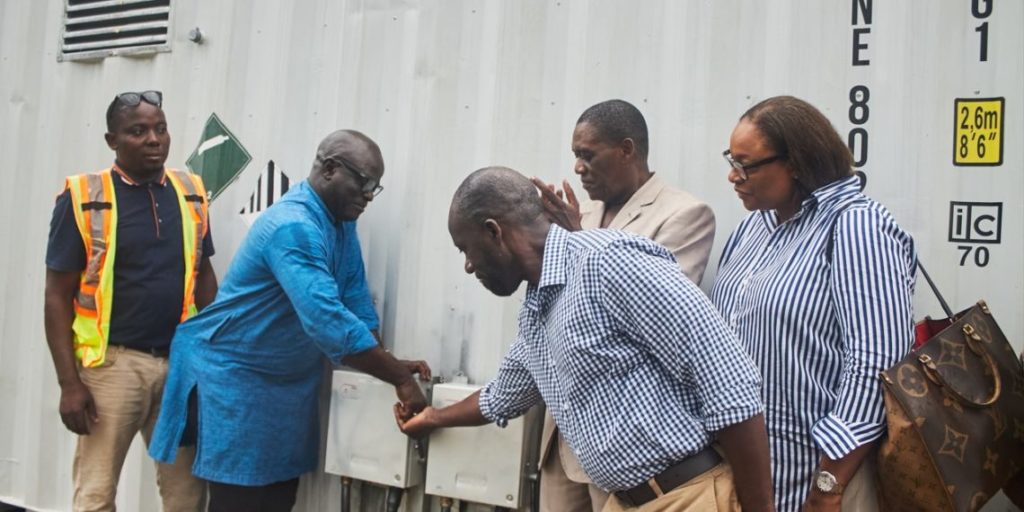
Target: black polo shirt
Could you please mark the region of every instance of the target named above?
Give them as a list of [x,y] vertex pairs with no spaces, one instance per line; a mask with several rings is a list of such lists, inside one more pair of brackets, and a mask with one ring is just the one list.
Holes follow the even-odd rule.
[[[113,301],[108,342],[138,348],[161,348],[169,346],[181,314],[184,291],[184,263],[181,212],[174,188],[167,177],[150,183],[134,184],[115,171],[113,181],[118,213],[116,250],[114,264]],[[55,271],[80,273],[85,267],[85,246],[76,224],[69,191],[64,191],[57,199],[51,221],[46,258],[46,267]],[[215,253],[209,230],[203,241],[203,257],[209,257]]]

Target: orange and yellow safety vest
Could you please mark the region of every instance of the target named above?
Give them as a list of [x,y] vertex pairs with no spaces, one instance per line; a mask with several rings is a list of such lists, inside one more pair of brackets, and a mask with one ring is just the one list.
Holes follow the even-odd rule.
[[[69,190],[76,223],[85,246],[86,268],[82,273],[78,293],[74,300],[75,317],[73,325],[75,355],[83,367],[95,367],[103,364],[107,347],[113,298],[114,266],[118,217],[112,167],[103,171],[67,177],[64,189]],[[184,255],[184,298],[180,320],[184,321],[196,313],[194,293],[202,252],[202,241],[208,231],[208,208],[205,189],[200,176],[173,169],[165,169],[166,174],[176,192],[181,212]]]

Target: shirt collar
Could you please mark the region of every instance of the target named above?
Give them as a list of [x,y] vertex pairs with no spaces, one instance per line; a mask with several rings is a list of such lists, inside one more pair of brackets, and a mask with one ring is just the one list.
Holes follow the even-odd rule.
[[294,186],[299,189],[299,193],[306,196],[305,202],[314,205],[314,208],[319,212],[332,224],[338,224],[334,216],[329,210],[321,198],[307,181],[303,180]]
[[[860,193],[860,178],[854,174],[850,176],[830,183],[817,189],[802,201],[800,209],[787,222],[795,220],[822,206],[827,208],[839,201]],[[773,229],[777,227],[777,215],[775,210],[760,210],[762,219],[769,228]]]
[[[112,167],[112,169],[120,178],[122,182],[128,185],[137,187],[146,184],[137,182],[130,177],[115,163]],[[161,170],[159,178],[151,182],[161,186],[166,185],[167,178],[165,170]]]
[[860,192],[860,177],[853,175],[833,182],[814,191],[804,202],[804,207],[810,204],[812,204],[808,202],[813,200],[814,204],[824,204],[847,198]]
[[541,294],[546,292],[550,287],[562,286],[566,285],[566,255],[569,232],[554,224],[551,224],[544,246],[541,275],[537,285],[529,285],[523,305],[535,311],[539,311],[541,307]]

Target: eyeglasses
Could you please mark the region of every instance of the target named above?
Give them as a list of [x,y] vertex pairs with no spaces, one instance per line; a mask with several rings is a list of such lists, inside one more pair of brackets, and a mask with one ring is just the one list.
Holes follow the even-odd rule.
[[723,157],[729,164],[732,168],[736,169],[743,180],[747,180],[749,177],[749,172],[756,168],[776,161],[784,158],[784,155],[779,154],[769,157],[747,164],[743,164],[733,159],[730,148],[722,152]]
[[122,104],[130,107],[134,107],[140,104],[140,102],[144,101],[159,108],[162,108],[162,92],[153,90],[141,92],[126,92],[116,95],[115,99]]
[[379,180],[370,177],[358,170],[342,157],[322,157],[318,156],[317,159],[323,163],[328,163],[336,167],[340,167],[344,168],[355,176],[359,180],[361,189],[364,194],[369,193],[373,197],[377,197],[383,190],[383,186],[379,185]]

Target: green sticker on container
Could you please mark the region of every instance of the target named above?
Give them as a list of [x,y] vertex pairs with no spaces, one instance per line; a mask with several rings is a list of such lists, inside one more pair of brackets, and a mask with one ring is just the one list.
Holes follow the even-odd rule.
[[251,155],[214,112],[207,121],[200,138],[198,145],[185,163],[192,172],[201,176],[212,201],[239,176],[241,172],[251,160]]

